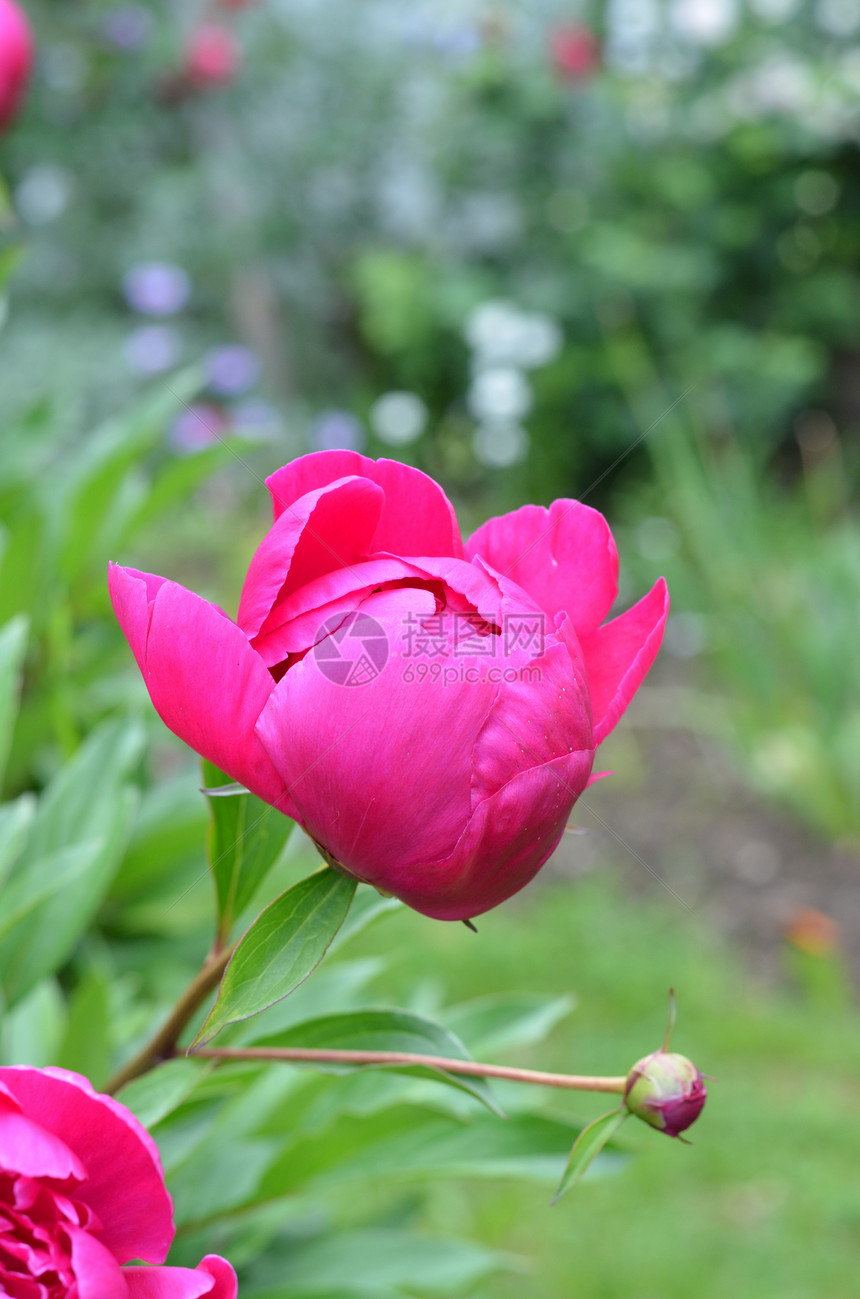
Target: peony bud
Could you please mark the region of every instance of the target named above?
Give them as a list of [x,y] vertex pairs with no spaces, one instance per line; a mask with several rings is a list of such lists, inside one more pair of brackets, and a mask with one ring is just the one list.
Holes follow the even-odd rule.
[[628,1111],[669,1136],[676,1137],[694,1123],[699,1116],[705,1104],[707,1093],[702,1074],[692,1062],[683,1056],[660,1049],[643,1058],[634,1065],[628,1076],[624,1097]]
[[201,26],[192,34],[187,49],[185,63],[185,72],[191,84],[199,88],[205,88],[226,84],[233,79],[239,67],[240,57],[236,40],[228,29],[213,23]]
[[11,122],[17,112],[30,74],[33,58],[33,39],[27,19],[15,0],[0,0],[0,131]]

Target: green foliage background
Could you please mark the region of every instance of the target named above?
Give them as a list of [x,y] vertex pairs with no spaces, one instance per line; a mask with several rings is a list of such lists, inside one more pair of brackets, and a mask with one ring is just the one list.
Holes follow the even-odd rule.
[[[855,863],[860,839],[860,724],[857,394],[860,29],[821,3],[739,5],[719,40],[694,41],[662,3],[653,30],[624,45],[624,4],[362,5],[265,0],[236,15],[206,11],[234,27],[245,61],[233,84],[205,94],[180,94],[183,48],[205,11],[192,3],[137,5],[148,35],[136,50],[119,50],[105,26],[122,5],[94,0],[64,7],[32,0],[40,64],[22,120],[0,143],[8,199],[0,212],[0,745],[7,797],[0,810],[1,1060],[64,1064],[102,1084],[161,1018],[202,961],[216,926],[233,935],[318,864],[304,841],[269,821],[239,861],[233,828],[258,816],[249,799],[221,799],[212,829],[197,766],[155,719],[109,607],[103,571],[110,557],[169,574],[232,610],[245,566],[265,526],[261,477],[314,445],[319,416],[334,409],[361,421],[369,454],[398,454],[443,480],[468,531],[490,513],[570,494],[606,510],[620,538],[623,605],[665,571],[674,609],[650,710],[703,747],[714,746],[763,808],[779,808],[786,836],[809,834],[808,880],[835,850]],[[690,1152],[629,1126],[584,1185],[551,1211],[547,1204],[575,1131],[598,1112],[588,1100],[493,1088],[507,1122],[443,1079],[170,1061],[122,1096],[154,1128],[178,1210],[177,1263],[218,1248],[237,1263],[244,1293],[327,1299],[438,1295],[665,1295],[850,1296],[856,1289],[856,1000],[848,970],[860,929],[844,915],[844,947],[812,952],[787,943],[762,979],[703,913],[687,916],[664,891],[630,894],[626,844],[606,838],[600,876],[563,882],[553,870],[471,935],[359,896],[324,965],[287,998],[218,1040],[420,1040],[549,1069],[620,1073],[659,1040],[666,987],[677,985],[682,1013],[679,1046],[717,1079]],[[557,355],[529,373],[528,455],[507,467],[485,463],[476,448],[468,322],[483,303],[500,299],[549,318],[562,332]],[[128,364],[128,338],[143,321],[122,297],[123,275],[147,260],[175,262],[191,275],[192,299],[175,320],[183,367],[149,380]],[[205,349],[231,338],[256,350],[269,414],[263,436],[249,437],[240,405],[207,387]],[[374,426],[373,402],[400,388],[416,393],[429,411],[425,433],[393,452]],[[587,22],[600,41],[601,65],[572,80],[553,69],[548,37],[565,22]],[[174,421],[201,395],[224,421],[224,433],[195,455],[180,454]],[[626,794],[654,758],[636,728],[607,758]],[[669,823],[657,867],[686,898],[700,883],[677,862]],[[804,894],[829,909],[824,878]]]

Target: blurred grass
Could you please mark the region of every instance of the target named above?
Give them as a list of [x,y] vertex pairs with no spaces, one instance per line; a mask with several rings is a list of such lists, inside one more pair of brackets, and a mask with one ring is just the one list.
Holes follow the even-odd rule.
[[[621,1073],[661,1041],[667,988],[674,982],[681,1010],[674,1045],[713,1077],[708,1104],[687,1148],[630,1121],[623,1129],[618,1144],[636,1154],[619,1175],[590,1179],[553,1209],[544,1188],[511,1183],[431,1187],[425,1221],[428,1228],[465,1235],[531,1259],[527,1275],[497,1278],[477,1292],[489,1299],[559,1299],[572,1294],[595,1299],[754,1296],[758,1299],[803,1299],[856,1295],[857,1244],[860,1237],[860,1126],[856,1107],[860,1052],[857,1016],[821,1010],[797,992],[756,988],[738,956],[674,904],[628,899],[610,870],[599,879],[567,885],[539,880],[521,900],[480,919],[477,938],[459,926],[436,925],[406,911],[358,941],[363,953],[383,952],[392,963],[387,983],[403,998],[424,979],[426,997],[433,999],[433,969],[456,999],[512,989],[576,994],[578,1006],[535,1056],[520,1051],[516,1062],[562,1071]],[[601,1098],[558,1093],[557,1110],[588,1119],[606,1107]]]

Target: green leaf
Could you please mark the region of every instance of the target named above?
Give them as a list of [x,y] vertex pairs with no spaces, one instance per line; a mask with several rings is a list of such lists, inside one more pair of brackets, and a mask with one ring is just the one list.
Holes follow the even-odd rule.
[[[463,1043],[448,1029],[411,1011],[396,1009],[373,1009],[326,1016],[300,1023],[280,1034],[262,1039],[258,1045],[278,1047],[301,1047],[317,1049],[403,1052],[447,1057],[462,1060],[471,1059]],[[503,1116],[485,1079],[461,1076],[443,1069],[414,1065],[387,1065],[382,1067],[388,1071],[441,1080],[475,1097],[496,1114]],[[326,1064],[318,1067],[339,1072],[357,1066]]]
[[[0,805],[0,891],[6,878],[22,850],[36,811],[36,798],[31,794],[24,794],[14,801]],[[3,897],[4,911],[6,903]]]
[[[564,1155],[581,1125],[539,1115],[512,1115],[506,1122],[481,1112],[467,1122],[410,1104],[399,1104],[367,1116],[343,1111],[322,1131],[316,1119],[300,1132],[267,1171],[262,1186],[263,1199],[290,1195],[307,1186],[368,1185],[387,1178],[400,1181],[468,1179],[493,1180],[512,1178],[557,1183],[564,1163]],[[295,1114],[288,1116],[295,1128]]]
[[[99,837],[58,851],[40,858],[31,870],[16,875],[3,891],[3,909],[0,918],[0,941],[10,935],[39,908],[85,875],[104,848],[104,837]],[[0,946],[0,970],[3,966],[2,957],[3,950]]]
[[0,1061],[5,1065],[27,1065],[39,1068],[55,1064],[59,1042],[63,1033],[65,1021],[65,1002],[55,979],[43,979],[9,1012],[4,1014],[0,1026]]
[[17,712],[23,660],[27,648],[28,620],[24,615],[18,615],[5,624],[0,631],[0,784],[3,778]]
[[514,1261],[511,1257],[485,1247],[450,1239],[441,1239],[394,1228],[374,1228],[338,1233],[336,1249],[327,1234],[307,1242],[293,1241],[288,1252],[268,1262],[277,1277],[276,1287],[252,1293],[272,1299],[296,1293],[308,1296],[335,1295],[376,1299],[380,1296],[411,1294],[450,1296],[471,1289],[476,1283]]
[[224,974],[216,1002],[193,1045],[203,1045],[229,1023],[248,1018],[287,996],[307,977],[322,959],[348,912],[356,887],[355,880],[326,867],[289,889],[264,909],[242,938]]
[[467,1043],[473,1052],[484,1058],[515,1048],[534,1044],[543,1040],[561,1019],[569,1014],[575,1003],[571,996],[551,998],[539,994],[523,993],[484,996],[444,1010],[443,1018],[448,1027]]
[[73,582],[84,569],[107,558],[132,513],[139,509],[146,495],[144,484],[135,485],[136,469],[142,455],[161,443],[167,423],[200,386],[200,376],[195,370],[189,370],[172,377],[136,406],[92,432],[85,441],[75,447],[75,459],[60,487],[55,512],[61,523],[57,561],[61,573],[66,580]]
[[403,909],[403,903],[398,899],[382,895],[372,886],[361,885],[358,889],[348,916],[332,944],[331,952],[338,951],[348,942],[373,924],[380,918]]
[[131,1082],[120,1091],[118,1099],[131,1110],[143,1125],[150,1129],[177,1109],[191,1094],[197,1085],[212,1069],[208,1062],[179,1059],[168,1061]]
[[14,929],[0,940],[0,984],[9,1005],[24,995],[39,979],[61,968],[92,920],[108,888],[127,841],[137,796],[126,781],[141,752],[143,736],[139,726],[116,720],[98,728],[70,761],[60,770],[41,798],[28,840],[4,890],[4,900],[10,896],[29,910],[26,918],[17,917]]
[[563,1175],[552,1201],[554,1205],[565,1193],[579,1182],[595,1158],[616,1133],[628,1116],[627,1110],[622,1106],[595,1120],[582,1131],[573,1146]]
[[[207,848],[216,890],[221,935],[226,938],[232,924],[251,900],[256,890],[282,853],[294,823],[273,807],[249,793],[238,793],[229,797],[215,796],[209,798],[211,821]],[[222,788],[230,779],[212,764],[203,760],[204,788]]]
[[110,1065],[109,1020],[109,989],[106,977],[97,970],[91,970],[76,987],[70,1001],[67,1023],[57,1061],[59,1066],[84,1075],[98,1091],[108,1076]]

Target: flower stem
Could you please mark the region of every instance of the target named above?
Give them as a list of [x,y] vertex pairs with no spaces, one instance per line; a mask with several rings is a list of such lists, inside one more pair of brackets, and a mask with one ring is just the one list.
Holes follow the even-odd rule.
[[135,1056],[116,1072],[106,1085],[105,1090],[108,1094],[115,1094],[120,1088],[174,1055],[177,1042],[181,1033],[207,995],[219,982],[235,948],[234,944],[224,948],[216,947],[209,955],[203,965],[178,1000],[162,1026]]
[[627,1077],[558,1074],[444,1057],[403,1052],[300,1048],[248,1047],[244,1048],[203,1048],[193,1052],[194,1057],[224,1062],[237,1061],[271,1061],[291,1063],[399,1066],[420,1066],[466,1076],[496,1078],[530,1084],[578,1090],[624,1094]]

